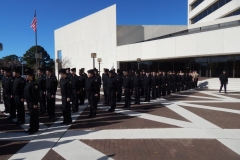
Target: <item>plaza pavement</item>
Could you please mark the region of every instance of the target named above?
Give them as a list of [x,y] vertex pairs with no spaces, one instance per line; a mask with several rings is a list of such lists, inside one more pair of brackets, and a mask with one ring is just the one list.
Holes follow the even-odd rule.
[[[117,103],[117,107],[114,113],[107,112],[108,107],[104,106],[100,102],[98,113],[96,118],[92,119],[87,118],[89,113],[89,109],[86,102],[84,106],[79,106],[79,112],[72,114],[74,124],[67,126],[60,125],[62,118],[61,110],[59,108],[61,105],[61,95],[57,93],[56,118],[50,119],[43,115],[40,116],[40,131],[34,135],[30,136],[23,131],[28,130],[29,115],[26,111],[26,124],[21,126],[15,126],[13,121],[7,120],[5,114],[0,114],[0,159],[27,159],[31,160],[44,159],[59,160],[59,159],[82,160],[105,160],[109,159],[126,160],[154,159],[161,160],[173,160],[178,159],[185,160],[210,160],[214,159],[219,160],[240,160],[240,92],[233,91],[226,94],[211,90],[192,90],[174,94],[160,99],[154,100],[149,103],[142,102],[141,105],[132,105],[131,110],[121,108],[124,102]],[[0,104],[0,110],[4,109],[3,104]]]

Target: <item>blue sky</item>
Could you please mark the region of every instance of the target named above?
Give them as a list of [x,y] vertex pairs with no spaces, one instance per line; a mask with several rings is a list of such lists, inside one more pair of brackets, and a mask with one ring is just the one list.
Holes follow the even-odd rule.
[[0,43],[3,43],[4,50],[0,52],[0,58],[11,54],[15,54],[21,57],[31,46],[35,45],[34,31],[30,27],[34,14],[34,10],[37,9],[38,31],[38,44],[45,48],[52,58],[54,57],[54,30],[102,9],[114,4],[117,4],[117,24],[122,25],[138,25],[142,24],[149,25],[170,25],[179,24],[183,25],[187,24],[187,0],[0,0]]

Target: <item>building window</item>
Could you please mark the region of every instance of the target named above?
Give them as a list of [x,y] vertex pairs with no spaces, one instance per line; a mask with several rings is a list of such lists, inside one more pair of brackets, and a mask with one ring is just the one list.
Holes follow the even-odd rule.
[[195,2],[190,5],[191,6],[191,10],[192,10],[202,3],[204,0],[196,0]]
[[193,24],[199,21],[210,14],[223,6],[229,2],[233,0],[218,0],[218,1],[211,5],[211,6],[204,10],[196,16],[195,17],[191,19],[191,24]]
[[240,15],[240,8],[235,11],[223,17],[224,18],[233,16]]

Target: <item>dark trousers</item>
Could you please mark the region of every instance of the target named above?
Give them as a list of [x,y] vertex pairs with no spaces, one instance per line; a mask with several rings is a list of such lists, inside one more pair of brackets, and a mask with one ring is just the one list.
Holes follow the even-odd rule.
[[90,114],[96,114],[97,110],[97,99],[94,92],[87,92],[87,97],[89,102],[90,110]]
[[109,104],[112,110],[114,111],[116,107],[116,91],[114,90],[108,90],[108,94]]
[[99,87],[98,90],[98,96],[96,97],[98,104],[100,101],[100,88],[102,87]]
[[122,99],[122,86],[120,86],[118,90],[117,99],[117,100],[119,103]]
[[144,88],[144,87],[141,87],[141,96],[144,96],[144,91],[145,93]]
[[159,85],[158,88],[158,97],[160,98],[162,95],[162,85]]
[[16,108],[14,100],[14,98],[11,98],[11,95],[9,93],[6,98],[7,98],[7,103],[9,104],[7,104],[9,107],[9,112],[11,117],[16,117]]
[[86,91],[82,89],[81,88],[79,96],[80,104],[81,105],[83,105],[86,97]]
[[46,112],[46,91],[44,95],[44,91],[39,91],[40,96],[39,94],[40,98],[39,96],[40,110],[42,112]]
[[47,107],[48,115],[51,116],[55,116],[55,94],[53,99],[51,96],[52,96],[52,92],[47,92]]
[[227,89],[226,87],[226,83],[221,82],[220,91],[219,89],[220,93],[222,91],[222,87],[224,87],[225,94]]
[[22,97],[17,95],[14,95],[14,99],[17,111],[17,122],[25,123],[25,113],[24,102],[21,101]]
[[140,87],[134,87],[135,93],[135,102],[136,104],[140,104]]
[[181,84],[180,83],[176,83],[176,86],[177,92],[180,92],[180,88]]
[[129,88],[125,88],[124,90],[125,102],[125,106],[126,108],[130,108],[131,104],[131,93]]
[[156,99],[157,90],[156,86],[152,86],[152,99]]
[[144,87],[144,91],[145,99],[146,102],[150,102],[150,87]]
[[34,107],[34,103],[30,102],[27,102],[27,106],[29,110],[30,116],[30,126],[29,130],[32,131],[38,131],[39,129],[39,121],[38,108],[34,108],[33,105]]
[[71,102],[72,100],[72,110],[74,111],[78,111],[79,107],[78,109],[78,91],[76,89],[72,89]]
[[172,84],[172,93],[175,93],[176,91],[176,83],[174,81]]
[[109,102],[108,98],[108,94],[107,87],[103,87],[104,95],[104,103],[108,104]]
[[167,95],[170,95],[171,91],[171,84],[169,82],[166,87],[167,89]]
[[72,123],[71,112],[70,101],[67,101],[67,98],[69,98],[67,95],[63,94],[62,95],[62,105],[63,119],[64,119],[63,122],[66,123]]

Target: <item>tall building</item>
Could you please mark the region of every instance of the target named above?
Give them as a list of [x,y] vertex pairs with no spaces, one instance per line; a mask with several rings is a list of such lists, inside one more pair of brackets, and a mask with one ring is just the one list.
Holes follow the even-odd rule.
[[[88,69],[93,68],[93,60],[90,53],[96,53],[97,57],[95,61],[95,67],[98,68],[98,65],[97,58],[101,58],[100,70],[106,68],[135,69],[155,71],[159,70],[166,71],[181,71],[185,72],[196,71],[203,77],[218,77],[223,70],[227,71],[229,77],[240,77],[240,11],[240,0],[188,0],[188,25],[141,25],[137,26],[129,25],[116,25],[116,4],[91,15],[55,30],[55,58],[62,60],[70,59],[71,63],[71,67],[84,68]],[[137,59],[141,59],[141,62],[137,62]]]

